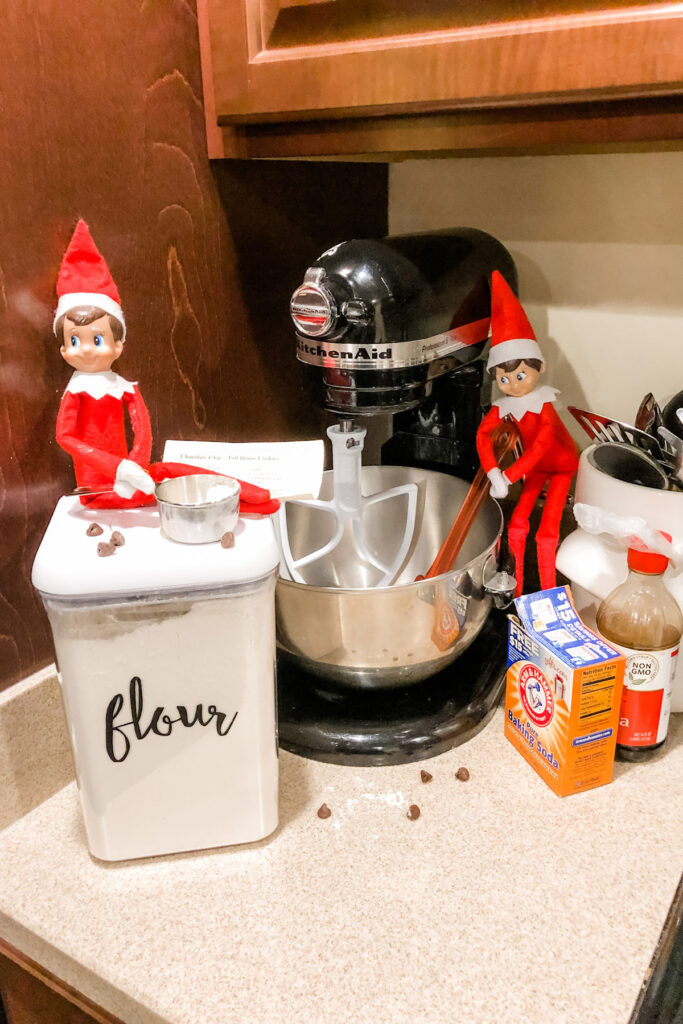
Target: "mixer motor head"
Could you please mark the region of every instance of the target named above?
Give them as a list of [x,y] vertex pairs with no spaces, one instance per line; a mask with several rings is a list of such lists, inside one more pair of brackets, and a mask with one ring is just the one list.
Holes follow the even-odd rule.
[[455,229],[446,231],[342,242],[323,253],[306,271],[303,282],[291,298],[290,312],[297,332],[297,359],[317,370],[322,379],[325,407],[345,416],[398,412],[416,407],[431,394],[433,380],[479,357],[490,333],[490,275],[497,268],[516,291],[517,280],[513,260],[503,245],[490,235],[474,229]]

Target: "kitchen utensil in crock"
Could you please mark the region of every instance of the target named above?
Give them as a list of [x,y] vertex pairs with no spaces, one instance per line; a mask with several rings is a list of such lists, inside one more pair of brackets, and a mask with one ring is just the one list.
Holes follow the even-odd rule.
[[[417,504],[417,486],[413,483],[405,483],[365,496],[361,492],[361,460],[366,429],[355,426],[348,420],[328,428],[327,433],[332,445],[332,462],[333,493],[331,499],[291,499],[283,503],[279,516],[280,540],[284,562],[291,578],[300,584],[315,583],[316,570],[300,571],[331,556],[346,535],[348,551],[360,562],[370,567],[369,586],[384,587],[392,583],[402,568],[413,538]],[[327,525],[328,540],[297,557],[293,556],[289,533],[288,514],[292,505],[303,505],[318,512]],[[403,521],[395,514],[392,519],[392,547],[383,555],[379,555],[376,548],[369,545],[364,523],[368,509],[388,502],[403,509]],[[318,533],[320,527],[312,524],[312,535]]]
[[664,406],[662,410],[662,425],[683,440],[683,391],[678,391]]
[[661,410],[652,393],[648,393],[642,400],[637,411],[633,426],[655,437],[657,436],[658,427],[663,424],[662,414]]
[[[373,492],[414,482],[419,493],[414,537],[405,567],[393,587],[367,588],[367,568],[346,544],[340,544],[328,557],[311,565],[315,585],[301,583],[280,577],[276,590],[278,645],[302,671],[338,687],[385,688],[406,686],[436,674],[458,657],[479,633],[490,611],[492,599],[486,588],[496,572],[496,556],[503,525],[501,509],[493,499],[486,500],[466,537],[455,569],[431,580],[414,582],[417,571],[427,565],[453,521],[453,510],[464,502],[469,486],[467,482],[440,472],[403,467],[377,466],[362,468],[363,487]],[[445,651],[439,650],[432,639],[437,591],[443,591],[459,615],[459,633]],[[367,529],[382,558],[390,550],[393,518],[401,519],[400,510],[385,502],[369,509]],[[291,508],[290,537],[295,551],[300,537],[307,538],[317,511],[300,504]],[[323,475],[322,497],[332,494],[333,474],[329,471]]]
[[217,541],[227,532],[234,530],[239,518],[240,484],[231,477],[215,474],[198,474],[168,479],[156,485],[155,494],[160,516],[162,530],[168,538],[182,543],[199,544]]
[[671,467],[669,473],[670,477],[676,485],[683,486],[683,438],[674,433],[663,426],[659,426],[658,432],[666,452],[671,457]]
[[[437,555],[424,577],[418,575],[417,580],[425,578],[429,579],[452,570],[468,532],[490,491],[490,482],[485,472],[480,467],[452,526]],[[513,450],[521,437],[519,429],[513,421],[504,420],[494,430],[491,436],[495,455],[499,465],[507,454]]]
[[649,454],[658,461],[664,461],[664,456],[660,445],[656,439],[644,431],[630,425],[572,406],[567,406],[568,410],[574,417],[590,438],[599,442],[618,442],[638,448]]
[[669,479],[663,467],[645,451],[626,443],[605,441],[596,446],[592,454],[592,460],[600,471],[613,478],[645,487],[666,490],[669,486]]

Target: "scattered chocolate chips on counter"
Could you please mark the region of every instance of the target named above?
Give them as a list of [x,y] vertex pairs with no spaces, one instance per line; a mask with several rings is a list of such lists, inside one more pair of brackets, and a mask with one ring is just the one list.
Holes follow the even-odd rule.
[[464,767],[460,767],[455,773],[455,777],[461,781],[465,782],[469,780],[470,776],[468,769]]
[[322,819],[326,819],[330,817],[332,813],[330,809],[325,802],[320,807],[317,812],[317,816]]
[[96,523],[91,523],[87,528],[86,532],[88,537],[92,537],[99,536],[103,534],[103,529],[100,525]]
[[222,535],[220,542],[223,548],[230,548],[235,546],[235,540],[234,535],[230,530]]
[[114,554],[116,549],[115,545],[111,543],[107,542],[100,542],[97,546],[97,552],[98,556],[102,557],[106,557]]
[[420,809],[418,805],[412,804],[408,809],[406,816],[411,820],[417,820],[420,816]]
[[119,547],[125,545],[125,539],[122,533],[118,531],[114,531],[111,535],[110,540],[110,544],[114,545],[115,547]]
[[433,777],[432,774],[425,770],[421,770],[420,773],[422,783],[427,783],[431,781]]

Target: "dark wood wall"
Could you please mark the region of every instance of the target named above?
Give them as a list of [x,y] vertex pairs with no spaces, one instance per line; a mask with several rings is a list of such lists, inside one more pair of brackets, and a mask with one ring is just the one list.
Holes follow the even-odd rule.
[[157,459],[167,437],[241,441],[319,436],[322,418],[303,391],[288,315],[288,299],[309,261],[330,244],[352,235],[378,236],[386,232],[387,170],[382,165],[274,162],[208,162],[206,151],[196,13],[193,0],[119,0],[115,3],[65,3],[54,0],[21,0],[3,7],[3,54],[0,76],[0,689],[53,660],[50,634],[40,601],[29,582],[33,558],[56,499],[74,486],[70,460],[54,443],[54,421],[69,373],[51,331],[55,281],[61,257],[79,215],[85,218],[118,283],[128,326],[126,349],[114,369],[140,383],[152,416]]

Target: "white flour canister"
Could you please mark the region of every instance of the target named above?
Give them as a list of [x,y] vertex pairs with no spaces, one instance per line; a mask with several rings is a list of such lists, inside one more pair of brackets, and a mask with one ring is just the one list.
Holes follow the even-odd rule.
[[[35,559],[32,580],[43,599],[51,625],[89,846],[96,858],[118,860],[257,841],[271,833],[278,823],[278,776],[275,675],[274,589],[279,553],[269,518],[241,518],[234,532],[235,545],[177,543],[163,536],[156,509],[88,510],[75,498],[60,499]],[[115,530],[125,541],[109,557],[98,557],[98,542],[108,541]],[[94,523],[104,531],[95,537]]]

